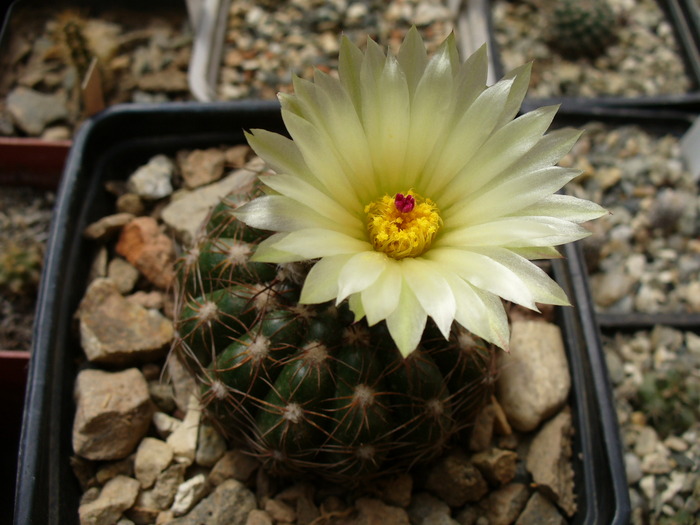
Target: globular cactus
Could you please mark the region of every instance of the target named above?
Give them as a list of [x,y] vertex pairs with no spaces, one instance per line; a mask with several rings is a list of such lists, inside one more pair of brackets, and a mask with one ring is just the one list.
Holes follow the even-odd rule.
[[638,396],[633,402],[634,407],[646,414],[652,424],[662,437],[675,433],[679,434],[689,429],[700,417],[700,386],[695,378],[678,370],[671,370],[667,371],[652,371],[645,375],[644,379],[638,391]]
[[549,8],[548,21],[548,39],[551,47],[564,56],[572,58],[586,57],[593,58],[601,54],[615,41],[618,18],[606,0],[558,0]]
[[310,266],[297,263],[273,265],[248,261],[257,243],[267,235],[236,220],[230,212],[241,203],[239,196],[227,198],[212,211],[204,233],[180,262],[177,308],[178,350],[194,371],[201,388],[201,400],[207,414],[228,437],[243,444],[271,472],[282,475],[309,475],[352,484],[436,457],[455,434],[465,429],[492,393],[497,368],[495,350],[456,327],[447,342],[435,328],[427,327],[421,346],[404,360],[383,323],[370,327],[364,321],[356,323],[346,305],[325,304],[310,306],[297,304],[301,285]]

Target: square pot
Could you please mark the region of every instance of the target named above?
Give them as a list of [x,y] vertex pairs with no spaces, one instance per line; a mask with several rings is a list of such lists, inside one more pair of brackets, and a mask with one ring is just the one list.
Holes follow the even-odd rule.
[[[79,355],[79,341],[72,327],[73,315],[84,292],[91,259],[91,244],[83,239],[82,232],[86,226],[104,214],[110,198],[103,186],[105,181],[124,178],[156,153],[174,154],[178,149],[240,144],[244,142],[243,129],[261,128],[283,131],[279,105],[275,102],[238,103],[191,104],[185,103],[163,105],[156,108],[136,105],[111,108],[86,124],[76,138],[67,163],[59,193],[42,283],[34,332],[35,343],[24,415],[16,505],[16,524],[69,524],[78,522],[78,507],[81,489],[70,467],[72,425],[75,408],[72,393]],[[627,523],[629,504],[620,444],[607,376],[585,278],[585,271],[575,246],[568,246],[564,260],[553,262],[555,276],[576,307],[559,310],[558,316],[563,333],[573,384],[569,402],[572,409],[575,431],[573,454],[578,510],[570,523],[583,524]]]
[[[666,25],[666,41],[675,41],[676,51],[672,54],[679,59],[677,66],[684,69],[688,84],[686,91],[670,94],[638,94],[626,96],[614,94],[622,91],[622,86],[617,86],[608,90],[609,94],[605,94],[603,89],[595,88],[601,95],[578,94],[581,85],[587,77],[591,82],[609,82],[608,78],[623,67],[636,67],[635,80],[642,79],[651,65],[639,62],[645,53],[641,51],[631,64],[626,64],[623,55],[624,47],[608,59],[605,53],[593,59],[579,58],[560,59],[554,50],[544,48],[548,45],[544,34],[537,36],[537,32],[544,32],[549,23],[543,16],[544,10],[553,6],[556,2],[506,2],[502,0],[501,7],[522,8],[522,12],[512,13],[510,22],[522,23],[522,29],[514,29],[511,24],[502,23],[499,28],[503,35],[514,34],[501,37],[514,44],[528,38],[526,45],[516,52],[520,62],[534,59],[533,71],[541,70],[542,78],[539,84],[545,86],[560,82],[562,94],[546,95],[535,95],[537,83],[532,83],[528,99],[531,103],[539,106],[559,103],[571,108],[597,106],[642,107],[662,109],[674,108],[689,110],[700,108],[700,50],[697,31],[694,21],[692,0],[655,0],[659,13]],[[497,40],[494,16],[494,6],[497,0],[487,0],[490,5],[489,13],[492,59],[497,77],[500,77],[510,69],[504,63],[502,49]],[[616,21],[616,26],[627,32],[631,41],[629,48],[636,47],[635,39],[640,35],[640,31],[650,31],[652,38],[661,38],[656,33],[657,27],[651,27],[650,22],[639,19],[639,29],[625,29],[626,22],[624,18]],[[633,21],[639,14],[639,6],[629,7],[624,15]],[[547,77],[547,72],[556,70],[567,71],[556,79]],[[657,67],[667,67],[668,58],[656,61]],[[560,61],[542,65],[550,56]],[[665,79],[663,71],[649,73]],[[581,66],[590,73],[586,77],[582,72]],[[603,65],[593,62],[605,58]],[[636,91],[643,93],[642,87],[636,86]],[[572,94],[566,94],[567,85],[571,86],[569,90]],[[624,80],[616,79],[617,84],[623,84]],[[608,70],[608,75],[599,73]]]

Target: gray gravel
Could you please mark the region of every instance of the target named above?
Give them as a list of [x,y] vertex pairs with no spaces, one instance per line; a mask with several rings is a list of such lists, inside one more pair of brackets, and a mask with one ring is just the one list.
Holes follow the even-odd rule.
[[700,313],[700,197],[696,179],[684,168],[678,136],[652,133],[637,126],[609,127],[596,122],[585,126],[586,133],[563,163],[583,170],[584,174],[567,187],[571,193],[596,201],[608,209],[611,214],[587,225],[595,233],[584,242],[595,303],[600,312],[623,314],[637,312],[649,314],[666,313]]
[[551,5],[542,0],[524,0],[518,1],[494,0],[492,12],[495,39],[499,49],[498,55],[506,71],[534,59],[530,97],[580,96],[585,97],[610,96],[636,97],[687,93],[691,87],[691,80],[686,71],[672,27],[655,0],[607,0],[618,17],[617,40],[599,57],[590,59],[568,60],[553,52],[546,42],[547,14]]

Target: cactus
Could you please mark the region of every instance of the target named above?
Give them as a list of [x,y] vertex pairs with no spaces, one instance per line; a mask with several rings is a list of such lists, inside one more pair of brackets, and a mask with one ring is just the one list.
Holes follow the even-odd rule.
[[6,291],[14,295],[33,292],[38,285],[43,261],[43,250],[39,244],[31,244],[25,245],[11,241],[5,248],[4,252],[0,254],[0,291]]
[[555,49],[562,55],[573,58],[584,57],[593,58],[603,53],[609,45],[613,43],[616,37],[615,33],[618,22],[617,17],[606,0],[560,0],[552,6],[548,16],[549,28],[548,39],[551,47]]
[[492,393],[496,370],[495,350],[455,326],[449,342],[428,324],[421,347],[404,360],[382,322],[370,328],[364,321],[356,323],[346,304],[297,305],[299,290],[309,266],[291,262],[279,266],[248,261],[257,243],[267,235],[236,220],[230,212],[242,202],[239,196],[223,200],[211,213],[204,232],[179,262],[176,348],[195,372],[201,387],[201,401],[207,414],[227,436],[240,442],[273,473],[280,475],[313,475],[337,482],[358,483],[387,472],[433,458],[443,450],[452,436],[466,428]]
[[652,424],[663,438],[671,434],[681,434],[690,428],[700,417],[700,389],[696,380],[691,376],[679,370],[670,370],[668,371],[652,371],[645,375],[644,379],[638,391],[638,396],[633,402],[634,407],[646,414]]

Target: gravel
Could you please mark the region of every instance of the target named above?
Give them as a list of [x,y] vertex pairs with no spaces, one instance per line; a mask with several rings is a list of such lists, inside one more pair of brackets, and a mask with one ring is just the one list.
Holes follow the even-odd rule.
[[532,84],[528,96],[541,98],[567,96],[593,97],[604,96],[643,97],[687,93],[692,87],[692,82],[686,71],[673,29],[656,0],[607,0],[617,17],[616,28],[617,39],[599,57],[586,57],[576,60],[566,59],[554,52],[547,42],[546,29],[550,24],[547,19],[550,6],[541,0],[526,0],[518,1],[494,0],[492,12],[493,25],[499,58],[506,72],[534,59]]

